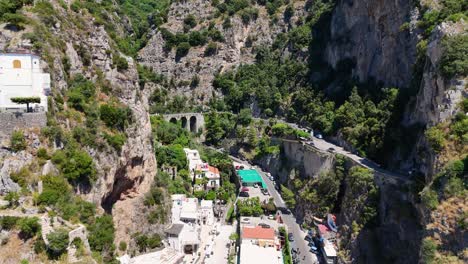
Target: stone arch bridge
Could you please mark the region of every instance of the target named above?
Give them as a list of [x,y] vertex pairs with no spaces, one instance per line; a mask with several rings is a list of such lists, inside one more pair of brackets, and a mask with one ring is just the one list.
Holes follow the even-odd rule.
[[202,113],[178,113],[174,114],[164,114],[163,116],[164,120],[168,121],[169,122],[176,123],[180,121],[181,126],[191,132],[196,133],[200,132],[203,130],[205,122],[204,117]]

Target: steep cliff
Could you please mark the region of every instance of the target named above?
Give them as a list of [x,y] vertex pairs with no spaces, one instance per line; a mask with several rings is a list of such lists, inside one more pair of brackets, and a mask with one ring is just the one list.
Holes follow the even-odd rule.
[[[361,81],[365,82],[372,78],[383,83],[387,86],[406,87],[411,79],[412,67],[416,57],[416,44],[418,40],[418,31],[415,26],[419,11],[413,5],[411,1],[391,1],[387,0],[375,1],[338,0],[333,11],[330,24],[330,39],[326,42],[325,60],[335,68],[340,60],[351,59],[356,63],[352,73]],[[411,25],[410,30],[402,30],[400,26],[409,21]]]
[[[132,122],[124,129],[125,140],[119,150],[106,143],[103,134],[114,133],[98,125],[94,144],[80,142],[79,148],[86,151],[93,159],[97,173],[96,182],[89,186],[85,184],[75,186],[76,193],[85,199],[93,202],[106,211],[112,213],[116,230],[115,242],[129,241],[132,234],[142,230],[140,223],[146,221],[142,211],[142,197],[149,189],[156,172],[156,162],[152,146],[151,129],[148,112],[148,92],[140,89],[136,65],[132,59],[116,51],[114,41],[107,32],[86,9],[73,10],[59,1],[51,1],[51,5],[44,3],[40,3],[33,7],[25,7],[23,12],[32,18],[24,30],[12,32],[3,25],[2,36],[7,52],[14,52],[24,48],[31,49],[40,54],[44,62],[44,70],[52,75],[53,94],[48,119],[48,127],[60,130],[62,134],[53,141],[42,141],[42,147],[56,149],[70,141],[66,136],[77,132],[76,128],[90,126],[84,120],[91,122],[91,117],[74,111],[70,103],[67,104],[71,80],[80,74],[93,82],[99,91],[95,98],[101,104],[114,102],[130,109]],[[17,154],[2,155],[2,178],[5,170],[13,163],[9,161],[25,155],[24,151]],[[119,58],[126,67],[116,67],[116,62]],[[73,136],[86,137],[86,129]],[[18,164],[16,170],[24,165]],[[75,113],[70,116],[64,113]]]
[[[206,104],[213,97],[213,93],[219,95],[219,91],[213,90],[213,81],[216,74],[231,70],[242,64],[252,64],[255,60],[255,49],[262,46],[270,46],[280,32],[285,32],[295,24],[305,13],[305,1],[297,1],[293,2],[294,16],[286,18],[281,17],[284,7],[280,7],[279,16],[273,23],[264,5],[254,4],[250,7],[253,13],[245,17],[239,13],[235,14],[221,14],[214,1],[198,0],[195,1],[178,1],[171,4],[167,17],[167,22],[163,24],[157,29],[153,31],[153,35],[149,42],[138,54],[138,61],[144,65],[165,76],[170,80],[170,84],[166,85],[170,95],[183,95],[190,99],[196,106]],[[188,42],[193,43],[191,33],[197,32],[203,35],[208,35],[209,43],[205,40],[191,47],[187,53],[182,56],[178,55],[179,46],[172,48],[168,42],[173,40],[165,39],[163,30],[168,31],[175,36],[178,42]],[[187,17],[194,17],[196,25],[187,29],[186,21]],[[214,43],[213,49],[210,53],[208,47]],[[197,78],[196,84],[192,81]],[[230,5],[236,5],[230,1]]]

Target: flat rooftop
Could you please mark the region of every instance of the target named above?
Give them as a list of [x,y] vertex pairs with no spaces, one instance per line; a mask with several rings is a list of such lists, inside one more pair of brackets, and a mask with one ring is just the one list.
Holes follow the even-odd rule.
[[241,246],[240,264],[257,264],[261,263],[276,264],[283,264],[282,252],[275,249],[275,247],[262,247],[248,243],[242,243]]
[[256,170],[250,169],[252,170],[238,170],[237,172],[242,182],[249,183],[260,183],[262,184],[262,188],[267,188],[267,186],[260,175]]
[[124,257],[119,258],[121,264],[151,264],[155,263],[162,264],[175,264],[182,263],[185,254],[180,253],[175,250],[171,248],[164,248],[163,250],[142,255],[131,258],[127,255],[123,256]]

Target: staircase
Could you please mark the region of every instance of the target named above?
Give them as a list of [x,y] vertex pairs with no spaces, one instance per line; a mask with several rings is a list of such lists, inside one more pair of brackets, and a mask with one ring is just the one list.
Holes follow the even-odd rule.
[[54,231],[50,218],[46,215],[45,215],[41,217],[41,234],[44,241],[47,246],[49,243],[48,238],[47,240],[47,235]]

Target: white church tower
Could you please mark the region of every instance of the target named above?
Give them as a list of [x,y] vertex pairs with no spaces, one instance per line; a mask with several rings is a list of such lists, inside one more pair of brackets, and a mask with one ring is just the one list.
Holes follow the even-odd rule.
[[41,101],[37,104],[30,104],[30,108],[35,112],[47,111],[48,102],[47,101],[47,96],[50,92],[50,74],[42,73],[40,66],[40,57],[30,54],[20,54],[12,53],[4,54],[0,53],[0,111],[17,111],[26,112],[26,105],[18,104],[11,101],[11,98],[16,97],[39,97]]

